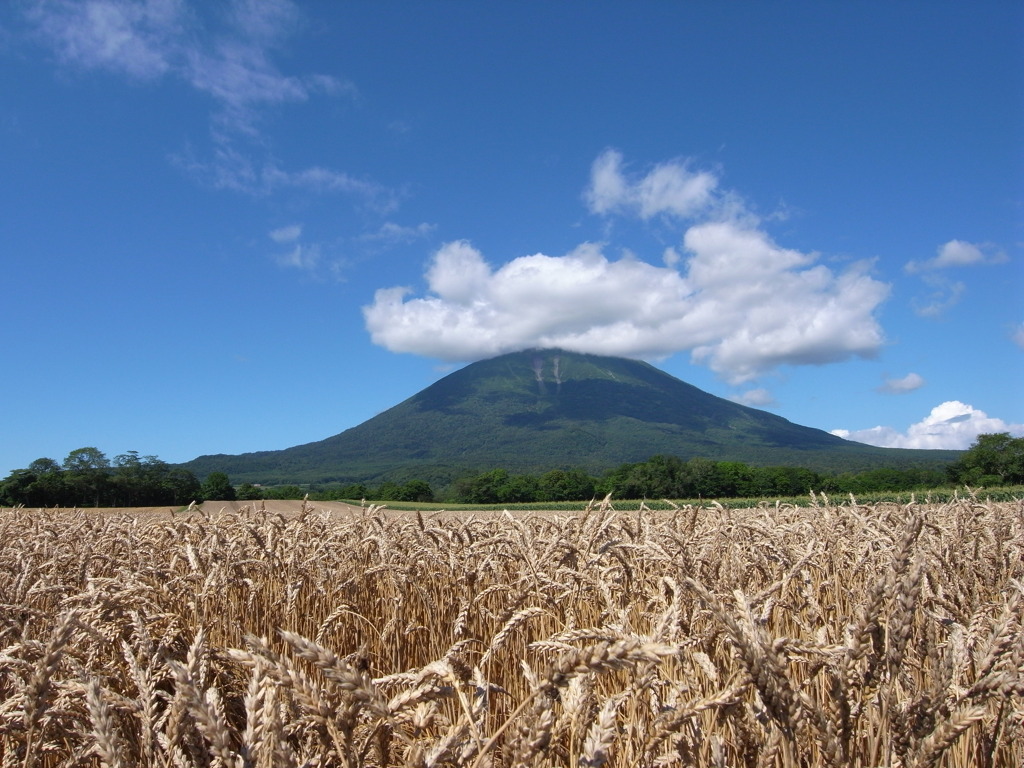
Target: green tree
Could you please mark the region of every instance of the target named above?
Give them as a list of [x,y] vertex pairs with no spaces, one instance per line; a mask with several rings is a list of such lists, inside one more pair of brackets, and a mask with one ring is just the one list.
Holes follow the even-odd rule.
[[52,458],[40,458],[35,460],[29,465],[28,470],[38,475],[47,474],[55,474],[62,471],[61,465]]
[[306,494],[298,485],[291,484],[271,488],[266,490],[265,497],[269,499],[290,500],[302,499]]
[[605,492],[611,492],[614,497],[628,499],[651,498],[682,498],[692,495],[692,485],[689,481],[686,465],[678,456],[656,455],[644,462],[622,465],[608,474],[603,484]]
[[483,504],[522,503],[534,501],[537,497],[537,479],[529,475],[510,475],[506,469],[494,469],[470,477],[458,479],[454,485],[455,501],[462,503]]
[[15,469],[0,484],[0,506],[16,506],[20,505],[33,506],[40,506],[34,500],[34,496],[32,490],[38,479],[37,475],[28,469]]
[[392,481],[383,481],[375,491],[371,493],[371,496],[378,501],[397,501],[401,491],[400,486],[396,483]]
[[58,462],[50,458],[40,458],[29,464],[28,471],[34,474],[36,478],[29,488],[29,497],[22,502],[31,506],[58,506],[66,504],[66,498],[68,494],[63,470]]
[[570,470],[552,470],[540,476],[537,490],[538,500],[545,501],[583,501],[593,498],[596,492],[596,480],[584,471],[579,469]]
[[366,486],[361,483],[351,483],[344,486],[330,488],[316,495],[317,500],[330,501],[351,500],[358,501],[366,499],[370,494]]
[[182,505],[201,500],[203,496],[201,483],[190,471],[178,468],[170,468],[160,483],[165,490],[165,495],[160,503],[166,503],[178,505]]
[[721,495],[729,497],[754,497],[760,495],[755,480],[755,473],[746,463],[724,461],[717,464],[718,474],[721,485]]
[[686,462],[684,471],[686,480],[685,484],[675,496],[680,497],[689,497],[710,498],[730,496],[734,495],[735,489],[727,486],[725,475],[720,471],[718,462],[700,457],[695,457]]
[[461,478],[455,481],[454,486],[455,500],[460,503],[481,504],[491,504],[498,503],[498,488],[508,481],[508,470],[496,469],[473,476]]
[[949,469],[950,478],[955,482],[970,484],[1017,484],[1024,483],[1024,437],[1014,438],[1008,432],[979,434],[975,442]]
[[105,498],[110,484],[109,479],[110,463],[104,454],[95,447],[83,447],[70,452],[63,462],[63,468],[66,474],[68,488],[71,493],[71,504],[98,507]]
[[230,482],[228,475],[222,472],[212,472],[206,477],[201,486],[201,494],[204,500],[227,501],[231,501],[236,499],[235,491]]
[[146,479],[141,460],[137,451],[128,451],[127,453],[116,456],[113,462],[114,470],[111,480],[116,496],[116,502],[118,506],[138,506],[145,503],[142,499],[146,494]]
[[530,503],[538,500],[538,482],[536,477],[528,474],[511,475],[505,484],[498,487],[499,503]]
[[430,502],[434,500],[434,493],[430,486],[426,481],[420,480],[410,480],[402,485],[399,489],[398,495],[395,500],[401,501],[418,502]]
[[242,500],[257,500],[263,498],[263,494],[261,489],[256,487],[250,483],[242,483],[238,488],[236,492],[237,499]]

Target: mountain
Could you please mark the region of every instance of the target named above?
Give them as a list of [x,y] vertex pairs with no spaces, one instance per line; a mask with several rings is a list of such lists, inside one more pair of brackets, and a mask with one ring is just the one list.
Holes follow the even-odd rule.
[[441,483],[467,473],[500,467],[516,473],[541,473],[550,469],[579,467],[595,474],[624,463],[642,461],[656,454],[738,461],[754,465],[795,465],[822,471],[854,471],[883,466],[936,466],[953,461],[959,452],[883,449],[845,440],[821,430],[797,425],[781,417],[711,395],[644,362],[554,350],[527,350],[473,363],[449,375],[401,403],[359,425],[324,440],[281,450],[234,455],[206,455],[182,465],[202,477],[212,471],[226,472],[234,482],[301,483],[403,481],[414,477]]

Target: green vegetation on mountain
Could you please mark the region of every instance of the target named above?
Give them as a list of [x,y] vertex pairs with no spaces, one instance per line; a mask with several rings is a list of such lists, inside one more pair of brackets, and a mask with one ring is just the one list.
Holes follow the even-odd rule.
[[286,449],[243,454],[202,456],[182,466],[201,477],[215,471],[227,473],[234,482],[272,484],[299,483],[407,482],[415,478],[443,486],[469,474],[500,468],[512,473],[540,474],[557,469],[580,469],[596,475],[625,463],[645,461],[655,455],[742,462],[756,466],[791,466],[832,473],[887,467],[939,468],[957,459],[959,452],[888,449],[866,446],[712,395],[642,362],[554,350],[529,350],[474,363],[447,376],[403,402],[361,424],[327,439]]

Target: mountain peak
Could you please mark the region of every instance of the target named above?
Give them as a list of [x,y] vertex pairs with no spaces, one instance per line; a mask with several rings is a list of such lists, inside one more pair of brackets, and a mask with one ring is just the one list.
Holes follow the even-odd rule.
[[824,431],[795,424],[779,416],[712,395],[678,379],[643,361],[571,352],[556,348],[521,350],[470,364],[448,375],[403,402],[357,426],[321,441],[282,450],[231,456],[202,456],[185,466],[196,472],[225,471],[237,482],[343,482],[417,478],[445,481],[466,473],[501,467],[514,472],[538,473],[559,468],[581,468],[594,473],[659,454],[738,461],[756,465],[789,465],[820,469],[858,469],[874,466],[893,466],[913,458],[933,464],[950,458],[942,454],[876,448],[843,440]]

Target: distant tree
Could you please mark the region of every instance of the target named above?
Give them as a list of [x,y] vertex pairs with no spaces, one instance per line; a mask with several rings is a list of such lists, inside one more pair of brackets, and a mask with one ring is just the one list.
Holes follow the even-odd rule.
[[396,483],[392,481],[384,481],[375,490],[370,492],[370,497],[378,501],[396,501],[401,492],[400,486]]
[[727,497],[748,497],[760,495],[755,484],[755,473],[746,463],[724,461],[717,463],[717,469],[721,495]]
[[103,454],[94,448],[73,450],[62,465],[49,458],[37,459],[26,469],[17,471],[0,483],[0,503],[33,506],[142,506],[186,503],[200,498],[200,483],[191,472],[171,466],[154,456],[140,457],[134,450],[115,457],[112,467]]
[[730,496],[734,495],[734,488],[727,485],[726,478],[719,468],[719,463],[709,459],[699,457],[695,457],[686,462],[683,474],[685,478],[685,482],[679,493],[672,495],[682,497],[691,497],[710,498]]
[[116,496],[116,505],[128,507],[141,505],[147,502],[142,500],[146,493],[146,479],[141,460],[137,451],[130,451],[126,453],[116,456],[113,463],[115,468],[111,480]]
[[553,470],[541,475],[538,479],[537,495],[539,501],[582,501],[592,499],[596,492],[596,480],[581,469]]
[[166,503],[178,505],[185,505],[203,498],[201,482],[189,471],[178,468],[171,468],[162,479],[162,486],[166,490],[166,494],[160,503]]
[[454,484],[453,490],[456,501],[462,503],[480,504],[525,503],[538,499],[538,482],[535,477],[528,475],[511,475],[507,470],[498,468],[481,473],[477,475],[458,479]]
[[508,481],[508,471],[503,469],[496,469],[473,476],[461,478],[455,481],[454,486],[455,500],[460,503],[467,503],[490,504],[498,503],[499,487]]
[[371,495],[366,486],[361,483],[351,483],[344,486],[329,488],[316,494],[315,498],[319,500],[328,501],[350,500],[359,501],[367,498]]
[[212,472],[206,477],[201,486],[201,494],[204,500],[227,501],[236,500],[235,490],[231,484],[228,475],[222,472]]
[[362,500],[368,497],[368,489],[363,483],[353,483],[343,487],[340,489],[338,498],[342,499],[357,500]]
[[74,505],[92,506],[99,507],[104,500],[110,484],[109,479],[110,464],[104,453],[93,447],[83,447],[70,452],[63,462],[63,468],[66,473],[68,490]]
[[986,485],[1003,484],[1024,484],[1024,437],[1014,438],[1008,432],[980,434],[974,443],[949,469],[950,479],[959,483]]
[[256,487],[250,483],[243,483],[238,488],[236,492],[237,499],[242,500],[257,500],[263,498],[263,493],[261,489]]
[[817,473],[803,467],[779,466],[758,468],[757,473],[761,487],[764,488],[764,495],[787,496],[793,496],[806,495],[812,490],[820,488],[822,484],[821,479]]
[[684,498],[691,495],[692,483],[685,464],[679,457],[666,455],[656,455],[644,462],[624,464],[608,473],[602,483],[602,489],[618,498],[638,499],[643,498]]
[[289,484],[266,489],[264,497],[268,499],[291,500],[301,499],[305,497],[306,492],[298,486],[293,484]]
[[27,469],[15,469],[0,484],[0,506],[17,506],[21,505],[32,506],[41,506],[34,501],[33,487],[39,478],[35,473]]
[[430,486],[426,481],[420,480],[410,480],[401,486],[398,490],[398,494],[395,499],[399,501],[418,502],[430,502],[434,500],[434,494]]
[[67,490],[64,473],[59,463],[50,458],[40,458],[29,464],[28,471],[36,476],[35,480],[29,487],[29,495],[22,503],[32,506],[58,506],[66,503]]
[[505,484],[498,488],[499,503],[529,503],[539,500],[538,481],[536,477],[528,474],[511,475]]
[[47,474],[54,474],[59,473],[62,469],[60,464],[52,458],[40,458],[35,460],[28,466],[28,470],[38,475]]

